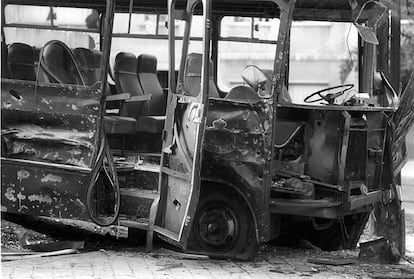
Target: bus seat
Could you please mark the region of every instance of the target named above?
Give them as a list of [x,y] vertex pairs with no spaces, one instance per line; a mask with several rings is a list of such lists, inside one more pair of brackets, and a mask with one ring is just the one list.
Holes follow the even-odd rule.
[[[184,87],[188,93],[192,96],[196,96],[200,93],[201,79],[202,58],[202,54],[198,53],[190,53],[187,57],[184,72]],[[210,60],[209,71],[209,97],[220,97],[217,87],[214,81],[213,72],[213,64]]]
[[156,57],[151,55],[146,54],[142,54],[138,56],[137,63],[137,73],[140,84],[144,94],[146,95],[151,94],[151,100],[148,107],[148,115],[156,115],[158,116],[165,115],[166,109],[166,99],[159,81],[157,75],[157,61]]
[[95,62],[97,66],[97,68],[95,68],[96,74],[97,79],[99,79],[101,74],[101,68],[102,56],[102,52],[98,50],[91,50],[93,53],[95,57]]
[[68,47],[62,42],[55,40],[49,42],[44,46],[43,50],[43,54],[41,58],[41,65],[49,82],[64,84],[85,85],[83,79],[78,71],[78,67],[72,53]]
[[4,78],[11,78],[8,61],[8,51],[7,46],[4,41],[1,41],[1,77]]
[[224,99],[227,99],[237,101],[248,101],[255,102],[260,101],[260,98],[256,92],[250,87],[245,86],[241,85],[242,86],[237,86],[231,89]]
[[144,54],[138,56],[137,65],[137,73],[140,84],[144,94],[147,95],[151,95],[151,101],[147,102],[147,105],[141,114],[137,119],[137,131],[151,133],[161,133],[164,127],[166,106],[166,99],[165,97],[157,76],[157,60],[155,56]]
[[8,57],[10,68],[11,75],[13,79],[36,81],[35,64],[35,55],[33,47],[23,43],[14,43],[8,46]]
[[[115,86],[118,94],[125,93],[129,93],[131,97],[135,96],[139,96],[143,95],[143,94],[138,78],[136,70],[137,70],[137,59],[135,55],[131,53],[124,52],[120,52],[115,56],[114,71]],[[141,115],[142,109],[146,106],[145,102],[132,102],[130,103],[126,103],[122,106],[120,114],[123,116],[126,116],[136,118]]]
[[96,57],[92,50],[85,48],[76,48],[72,51],[73,53],[80,70],[82,75],[83,75],[86,85],[90,86],[91,85],[95,84],[98,80],[99,76],[99,73],[97,76],[97,69],[100,69],[100,65],[99,61],[96,61]]

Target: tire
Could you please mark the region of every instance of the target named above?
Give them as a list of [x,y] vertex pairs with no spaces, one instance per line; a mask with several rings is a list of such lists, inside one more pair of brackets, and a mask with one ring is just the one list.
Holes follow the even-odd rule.
[[223,187],[219,190],[215,188],[207,188],[209,193],[203,193],[199,202],[193,222],[189,243],[189,248],[195,252],[205,254],[215,258],[228,258],[240,260],[249,260],[255,257],[258,248],[255,230],[254,220],[248,207],[243,199],[237,194],[233,190]]

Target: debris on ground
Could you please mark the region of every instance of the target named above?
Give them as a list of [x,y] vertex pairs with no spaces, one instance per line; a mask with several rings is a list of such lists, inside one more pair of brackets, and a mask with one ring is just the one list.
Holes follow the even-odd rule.
[[174,263],[176,264],[171,264],[167,265],[160,269],[157,270],[159,271],[163,271],[175,268],[178,268],[183,267],[183,263]]
[[209,259],[209,256],[205,255],[195,254],[193,254],[178,252],[164,248],[160,248],[156,253],[151,253],[154,257],[154,255],[163,256],[173,256],[179,258],[185,259],[196,260]]
[[360,252],[358,257],[359,259],[367,262],[390,263],[396,263],[400,261],[401,256],[394,242],[386,240],[385,238],[378,239],[362,243],[360,243]]
[[55,242],[48,242],[44,243],[40,242],[36,243],[29,243],[25,245],[23,245],[23,248],[30,249],[28,250],[39,252],[50,252],[60,250],[68,249],[72,249],[79,250],[84,248],[85,241],[57,241]]
[[[38,259],[42,257],[62,255],[66,253],[77,253],[84,244],[83,255],[89,251],[96,251],[106,258],[113,257],[115,252],[118,257],[125,254],[141,257],[156,258],[156,270],[169,274],[188,267],[204,263],[215,266],[232,265],[236,268],[250,270],[259,270],[270,273],[277,277],[281,277],[285,275],[300,277],[313,277],[328,278],[332,275],[345,274],[349,277],[364,278],[414,278],[414,265],[410,262],[411,258],[404,256],[398,265],[385,264],[358,259],[359,250],[321,251],[302,242],[301,248],[283,247],[272,245],[263,245],[254,261],[245,263],[229,261],[223,261],[212,259],[205,255],[188,254],[171,250],[163,244],[165,248],[156,247],[153,253],[142,253],[145,249],[144,242],[139,247],[121,239],[97,237],[68,230],[65,226],[62,233],[58,234],[52,233],[56,228],[48,224],[43,234],[27,227],[2,219],[2,258],[9,260]],[[3,264],[15,265],[14,260]],[[36,250],[40,249],[46,251],[39,252],[28,249]],[[145,240],[145,233],[141,238]],[[58,251],[46,252],[54,249]],[[75,258],[82,255],[71,256]]]
[[30,259],[44,257],[58,256],[63,255],[74,254],[80,252],[76,249],[62,249],[64,250],[60,250],[48,252],[35,252],[31,253],[27,252],[16,252],[12,253],[8,252],[1,253],[1,261],[8,261],[17,260]]
[[332,265],[336,266],[345,265],[349,265],[358,263],[358,260],[354,258],[348,258],[328,257],[314,257],[308,259],[308,263],[318,264],[325,265]]
[[304,239],[301,239],[299,242],[299,248],[307,249],[312,250],[318,251],[322,251],[323,250],[319,247],[313,244],[309,241]]

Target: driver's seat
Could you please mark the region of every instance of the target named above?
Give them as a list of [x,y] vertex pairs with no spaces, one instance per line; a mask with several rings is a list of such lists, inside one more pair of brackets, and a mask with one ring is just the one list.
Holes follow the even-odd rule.
[[[198,53],[190,53],[187,57],[184,72],[184,87],[188,94],[192,96],[198,96],[200,92],[201,88],[201,82],[202,60],[202,54]],[[210,59],[209,72],[209,97],[215,97],[220,98],[219,92],[216,85],[214,81],[213,70],[213,64]]]
[[236,101],[246,101],[255,102],[260,101],[260,98],[256,92],[250,87],[245,86],[241,85],[242,86],[237,86],[231,89],[227,95],[223,98],[226,99]]

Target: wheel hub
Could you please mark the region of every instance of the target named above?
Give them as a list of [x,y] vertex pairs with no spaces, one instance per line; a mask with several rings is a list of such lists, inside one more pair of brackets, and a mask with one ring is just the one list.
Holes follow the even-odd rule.
[[222,207],[217,207],[206,210],[201,216],[199,220],[200,236],[203,241],[210,246],[212,246],[216,249],[226,249],[230,247],[235,237],[236,231],[236,218],[232,212],[226,208]]

